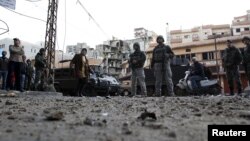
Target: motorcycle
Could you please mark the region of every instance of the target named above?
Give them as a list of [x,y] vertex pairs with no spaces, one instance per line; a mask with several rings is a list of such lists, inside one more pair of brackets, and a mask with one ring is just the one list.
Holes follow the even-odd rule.
[[190,71],[186,71],[185,74],[186,74],[184,78],[179,80],[179,82],[175,87],[175,91],[176,95],[182,96],[187,95],[199,95],[204,94],[217,95],[221,93],[221,91],[222,87],[219,85],[219,81],[216,79],[208,80],[206,77],[198,82],[199,84],[199,88],[195,90],[192,88],[191,81],[188,79],[191,73]]

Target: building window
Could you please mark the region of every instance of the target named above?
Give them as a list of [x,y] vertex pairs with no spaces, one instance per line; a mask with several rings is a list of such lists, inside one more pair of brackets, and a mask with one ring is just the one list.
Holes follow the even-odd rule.
[[242,31],[241,30],[240,28],[236,28],[236,32],[238,33]]
[[31,49],[31,54],[33,51],[33,49]]
[[176,36],[176,39],[181,39],[181,37],[180,36]]
[[3,45],[0,45],[0,48],[5,48],[5,44],[1,44]]
[[212,52],[204,52],[206,53],[202,53],[202,59],[205,60],[213,60],[214,58],[214,53]]
[[244,28],[245,31],[249,31],[249,28]]
[[197,34],[193,34],[193,38],[198,38],[198,35]]
[[184,35],[185,40],[186,39],[190,38],[190,35]]

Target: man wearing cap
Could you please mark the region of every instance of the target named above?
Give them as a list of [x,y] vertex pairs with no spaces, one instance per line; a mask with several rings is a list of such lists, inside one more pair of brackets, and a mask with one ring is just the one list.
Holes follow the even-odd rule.
[[246,37],[243,37],[242,41],[246,46],[244,50],[243,59],[243,64],[245,68],[245,71],[248,78],[249,83],[250,85],[250,38],[248,36],[244,36]]
[[[10,55],[9,59],[8,72],[7,85],[7,89],[15,89],[21,91],[21,66],[23,61],[23,57],[25,53],[24,52],[23,46],[21,46],[21,43],[19,39],[18,38],[14,38],[14,45],[10,45],[9,48]],[[14,87],[16,88],[12,88],[11,75],[15,74],[15,83]]]
[[199,87],[199,81],[203,79],[205,77],[204,73],[204,69],[203,65],[199,62],[198,61],[196,57],[193,57],[192,60],[193,63],[190,70],[190,75],[189,79],[191,82],[192,88],[193,90],[197,90]]
[[0,78],[2,78],[2,90],[6,90],[6,83],[8,72],[8,67],[9,59],[6,57],[7,53],[8,52],[4,51],[2,53],[2,57],[0,59]]
[[242,56],[240,50],[233,45],[231,40],[227,40],[227,44],[228,48],[225,49],[223,59],[222,57],[223,66],[226,72],[226,74],[228,81],[230,91],[230,95],[234,95],[234,81],[235,79],[237,85],[238,91],[239,96],[242,92],[242,87],[241,83],[239,70],[239,66],[242,61]]
[[158,44],[154,49],[151,63],[151,68],[155,69],[154,70],[154,74],[156,79],[155,86],[155,95],[157,96],[161,96],[162,92],[162,80],[163,78],[166,80],[167,90],[168,88],[168,93],[170,96],[174,96],[175,95],[173,90],[172,73],[170,65],[170,61],[174,56],[174,54],[170,47],[170,46],[164,44],[164,39],[162,35],[158,36],[156,40]]
[[147,93],[145,81],[145,76],[143,67],[146,60],[146,55],[140,50],[140,46],[139,43],[134,43],[133,47],[135,51],[130,55],[129,64],[129,65],[132,70],[132,75],[131,80],[132,84],[131,93],[132,91],[131,96],[135,96],[136,94],[137,83],[137,79],[138,79],[141,89],[141,95],[143,96],[147,96]]

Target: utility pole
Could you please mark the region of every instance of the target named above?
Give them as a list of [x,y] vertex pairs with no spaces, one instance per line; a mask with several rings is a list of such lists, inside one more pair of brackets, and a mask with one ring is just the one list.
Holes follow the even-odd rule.
[[58,4],[58,0],[49,0],[48,7],[48,11],[46,27],[45,43],[46,57],[47,62],[47,66],[49,70],[49,74],[48,72],[47,77],[48,79],[52,73],[53,74],[52,77],[54,78],[53,70],[55,67],[55,55],[56,43],[57,25],[57,18]]

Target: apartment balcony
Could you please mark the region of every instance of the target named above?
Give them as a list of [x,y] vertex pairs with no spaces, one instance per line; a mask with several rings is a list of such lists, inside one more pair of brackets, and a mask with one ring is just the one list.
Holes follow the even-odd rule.
[[182,39],[171,39],[171,43],[182,43]]
[[192,37],[192,41],[199,41],[201,39],[198,37]]

